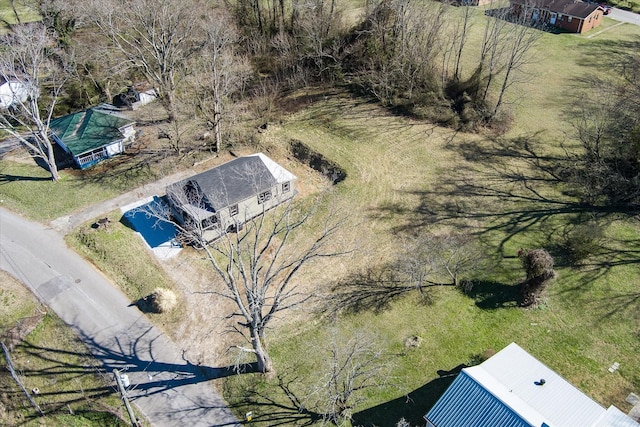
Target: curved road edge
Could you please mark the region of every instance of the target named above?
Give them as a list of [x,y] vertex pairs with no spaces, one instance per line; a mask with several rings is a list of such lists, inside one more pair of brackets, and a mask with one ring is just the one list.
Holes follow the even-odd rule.
[[88,263],[68,247],[59,233],[38,223],[29,221],[5,209],[0,207],[0,267],[23,283],[77,333],[92,353],[110,373],[114,368],[126,371],[131,383],[129,397],[155,427],[185,425],[192,427],[217,426],[239,426],[240,424],[208,380],[228,374],[225,368],[210,368],[194,365],[184,360],[178,348],[135,307],[131,305],[126,296]]

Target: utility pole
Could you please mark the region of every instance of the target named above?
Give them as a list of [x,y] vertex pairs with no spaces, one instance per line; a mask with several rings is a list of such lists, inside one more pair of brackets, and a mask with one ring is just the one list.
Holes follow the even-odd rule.
[[125,388],[121,378],[120,373],[117,369],[114,368],[113,371],[119,391],[121,395],[122,400],[124,401],[125,407],[127,411],[131,421],[133,427],[143,427],[139,424],[135,415],[129,402]]
[[40,416],[45,416],[42,410],[37,403],[31,396],[21,381],[16,373],[11,360],[9,352],[3,341],[2,343],[0,343],[4,353],[7,363],[7,367],[12,377],[22,390],[31,404],[38,412]]

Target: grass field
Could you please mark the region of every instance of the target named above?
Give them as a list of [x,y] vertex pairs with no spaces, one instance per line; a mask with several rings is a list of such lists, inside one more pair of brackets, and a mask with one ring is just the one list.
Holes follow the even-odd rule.
[[[239,418],[252,410],[254,426],[305,425],[316,420],[312,414],[299,411],[291,396],[307,401],[309,387],[318,381],[333,329],[346,336],[357,330],[367,330],[395,368],[381,389],[369,390],[354,410],[354,424],[389,426],[404,417],[415,426],[451,381],[447,373],[462,365],[476,363],[487,350],[499,350],[514,341],[606,407],[612,403],[626,412],[629,408],[624,399],[631,392],[640,392],[640,317],[638,220],[624,212],[590,210],[573,199],[569,185],[550,174],[570,162],[563,150],[575,148],[566,110],[576,101],[576,86],[582,76],[610,72],[611,59],[639,48],[640,27],[605,20],[602,30],[580,35],[543,33],[526,76],[509,98],[514,114],[513,128],[502,137],[465,134],[393,115],[370,100],[354,97],[341,90],[312,89],[290,95],[283,103],[286,116],[260,137],[260,148],[284,162],[289,141],[299,140],[344,168],[349,176],[334,191],[333,203],[350,217],[342,237],[359,248],[355,254],[313,266],[299,280],[322,296],[332,285],[347,284],[348,275],[389,260],[410,234],[444,230],[473,233],[493,261],[492,268],[477,275],[474,287],[466,295],[450,286],[431,289],[432,303],[427,305],[415,293],[399,297],[383,309],[358,311],[330,320],[317,315],[318,303],[283,318],[268,333],[270,349],[282,383],[251,374],[228,377],[219,384]],[[118,172],[102,177],[98,171],[87,177],[70,173],[57,185],[43,180],[6,179],[0,189],[4,205],[44,221],[110,196],[132,185]],[[132,299],[140,297],[167,280],[131,231],[120,224],[115,212],[113,229],[97,231],[84,226],[70,238],[70,243],[123,287]],[[542,307],[526,310],[517,306],[517,284],[523,275],[516,254],[520,248],[545,247],[554,255],[559,276]],[[591,226],[597,222],[605,232],[597,251],[576,268],[567,261],[563,246],[576,225]],[[47,177],[34,166],[2,160],[2,174],[15,177]],[[139,183],[159,175],[154,167],[132,168],[121,165]],[[174,317],[154,318],[169,331],[184,311]],[[406,348],[405,339],[418,335],[423,341],[418,348]],[[473,32],[481,32],[483,15],[478,13]],[[50,194],[56,195],[51,207],[40,207]],[[606,368],[618,361],[621,368],[611,375]]]
[[[117,285],[122,289],[132,302],[137,301],[149,295],[158,287],[170,289],[174,287],[170,278],[151,254],[145,262],[131,262],[131,260],[140,258],[147,254],[147,249],[141,238],[127,226],[119,222],[122,214],[118,211],[108,215],[114,226],[97,230],[86,224],[80,227],[72,234],[67,237],[67,243],[82,255],[87,257]],[[181,304],[181,309],[172,310],[168,313],[149,315],[154,323],[162,328],[177,323],[184,314],[185,307]]]
[[[574,146],[566,114],[580,76],[607,72],[611,59],[638,45],[639,27],[605,20],[604,32],[581,35],[544,33],[536,49],[536,61],[527,68],[526,80],[511,94],[510,103],[515,115],[513,128],[501,138],[467,135],[392,116],[373,103],[341,93],[317,91],[297,94],[286,105],[300,105],[274,132],[273,141],[300,140],[345,168],[349,177],[337,187],[339,198],[354,220],[348,232],[362,237],[360,251],[346,262],[335,262],[317,269],[340,284],[340,277],[388,257],[403,240],[403,233],[426,232],[444,228],[475,232],[495,261],[494,269],[479,278],[468,296],[448,287],[434,290],[432,305],[423,306],[414,294],[398,299],[385,310],[352,314],[337,321],[338,330],[366,329],[373,332],[396,366],[388,385],[367,395],[355,410],[354,424],[389,426],[403,417],[416,426],[451,380],[439,374],[473,362],[489,349],[499,350],[513,340],[603,405],[615,404],[625,412],[630,409],[624,397],[640,388],[638,311],[637,221],[620,211],[599,215],[580,208],[569,194],[567,184],[553,179],[548,172],[568,163],[562,147]],[[295,324],[282,326],[270,332],[272,352],[285,385],[291,380],[286,393],[278,384],[247,375],[225,379],[226,396],[240,415],[252,410],[255,425],[303,425],[314,420],[313,414],[300,414],[290,395],[296,395],[304,404],[308,387],[322,375],[319,370],[327,356],[328,324],[309,312],[295,317]],[[559,276],[542,308],[527,310],[517,307],[517,283],[523,276],[516,254],[519,247],[545,247],[555,255]],[[568,265],[561,248],[572,227],[593,216],[598,218],[607,235],[597,253],[578,268]],[[421,347],[407,349],[403,342],[413,335],[423,339]],[[611,375],[606,369],[616,361],[626,367]]]
[[[18,20],[13,9],[12,9],[10,0],[0,0],[0,34],[6,33],[8,26],[18,23]],[[17,13],[20,19],[20,22],[25,23],[39,21],[41,18],[37,12],[25,5],[25,2],[16,1],[15,4]]]
[[[19,151],[5,161],[0,161],[0,203],[7,208],[20,212],[32,219],[46,222],[71,213],[87,206],[103,201],[190,166],[206,153],[196,153],[179,156],[174,155],[154,137],[146,136],[138,139],[136,143],[128,149],[126,154],[113,158],[85,171],[67,168],[60,171],[60,180],[52,183],[48,170],[38,164],[24,153]],[[149,128],[144,128],[146,132],[153,133]]]

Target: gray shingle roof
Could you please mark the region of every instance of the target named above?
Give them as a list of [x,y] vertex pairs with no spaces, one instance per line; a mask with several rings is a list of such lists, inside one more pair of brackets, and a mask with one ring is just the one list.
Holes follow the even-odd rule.
[[180,192],[182,188],[190,182],[195,183],[205,196],[213,209],[217,211],[240,202],[268,190],[277,184],[295,179],[293,175],[276,164],[270,159],[262,154],[238,158],[169,186],[167,192]]

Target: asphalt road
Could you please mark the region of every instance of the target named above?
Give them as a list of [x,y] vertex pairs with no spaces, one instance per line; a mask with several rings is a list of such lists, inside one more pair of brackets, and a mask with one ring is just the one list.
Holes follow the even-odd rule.
[[132,401],[154,426],[232,426],[240,425],[229,410],[226,403],[206,380],[226,375],[230,372],[225,368],[200,367],[184,361],[178,348],[159,330],[114,286],[88,263],[67,247],[60,233],[43,225],[26,220],[0,207],[0,268],[10,273],[31,289],[41,301],[47,305],[80,336],[97,359],[102,362],[107,372],[117,368],[126,371],[131,383],[129,394]]
[[612,8],[610,13],[606,16],[613,19],[621,22],[625,22],[637,25],[640,25],[640,14],[638,14],[620,9],[616,8]]

